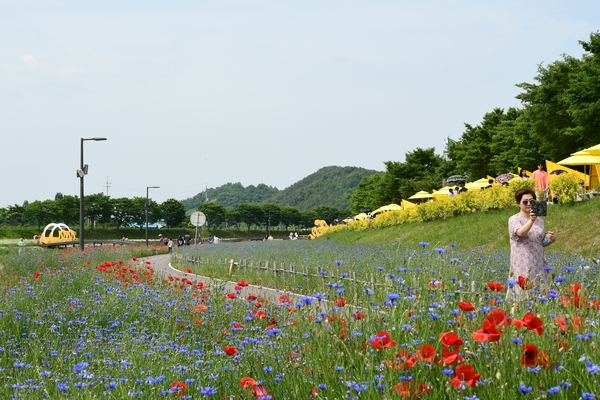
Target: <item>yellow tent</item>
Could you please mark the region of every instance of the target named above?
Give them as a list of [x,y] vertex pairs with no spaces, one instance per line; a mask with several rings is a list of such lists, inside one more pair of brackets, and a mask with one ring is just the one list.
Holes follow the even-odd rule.
[[409,208],[413,208],[417,205],[407,200],[402,200],[402,208],[405,210]]
[[563,170],[569,173],[574,174],[579,177],[582,181],[584,181],[586,186],[589,186],[590,180],[590,176],[581,172],[574,170],[563,165],[546,160],[546,168],[548,173],[551,174],[553,171],[558,170]]

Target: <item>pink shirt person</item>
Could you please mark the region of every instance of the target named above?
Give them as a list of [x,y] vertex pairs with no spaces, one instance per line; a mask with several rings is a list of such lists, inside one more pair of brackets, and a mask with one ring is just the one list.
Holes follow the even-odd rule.
[[532,173],[532,174],[531,178],[535,180],[536,180],[536,190],[540,191],[544,191],[548,189],[549,176],[547,172],[543,170],[543,165],[542,163],[538,163],[538,169]]

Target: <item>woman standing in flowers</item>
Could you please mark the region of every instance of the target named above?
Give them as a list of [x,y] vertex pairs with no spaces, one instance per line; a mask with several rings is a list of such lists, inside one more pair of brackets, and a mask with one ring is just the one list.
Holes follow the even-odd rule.
[[528,188],[522,188],[515,193],[515,198],[521,212],[509,218],[509,231],[511,251],[510,262],[510,274],[511,279],[520,283],[509,288],[507,294],[507,299],[522,297],[521,290],[528,289],[532,286],[538,289],[545,284],[547,272],[543,270],[546,263],[544,248],[555,241],[555,236],[553,232],[546,232],[543,220],[537,217],[532,210],[532,202],[536,197],[534,191]]

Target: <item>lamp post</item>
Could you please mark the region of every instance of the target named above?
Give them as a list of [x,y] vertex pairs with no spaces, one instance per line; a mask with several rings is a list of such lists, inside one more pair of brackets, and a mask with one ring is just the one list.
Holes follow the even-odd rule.
[[77,175],[80,179],[80,230],[79,245],[80,251],[84,251],[84,178],[88,171],[88,164],[84,165],[84,141],[104,141],[108,139],[104,138],[81,138],[80,164],[80,168],[77,172]]
[[146,242],[146,246],[150,245],[149,244],[148,227],[148,219],[149,199],[149,189],[152,188],[161,188],[157,186],[149,186],[151,187],[147,187],[147,194],[145,207],[146,227],[145,236]]

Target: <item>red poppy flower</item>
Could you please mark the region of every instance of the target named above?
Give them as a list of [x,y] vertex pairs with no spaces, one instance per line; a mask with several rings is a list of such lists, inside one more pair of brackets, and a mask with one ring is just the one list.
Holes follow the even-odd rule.
[[475,387],[476,383],[480,379],[480,374],[476,374],[473,367],[467,364],[460,364],[455,369],[455,377],[450,380],[450,384],[452,384],[456,389],[460,389],[463,387],[463,383],[471,387]]
[[538,364],[539,352],[538,347],[532,344],[523,344],[523,351],[521,359],[521,365],[530,367],[534,367]]
[[184,271],[187,273],[193,273],[193,270],[189,268],[188,268]]
[[490,290],[495,291],[501,291],[504,289],[504,285],[503,285],[499,282],[487,282],[487,285]]
[[506,314],[504,310],[500,309],[492,309],[488,314],[486,319],[494,323],[499,326],[508,326],[511,324],[511,320]]
[[257,296],[254,294],[250,294],[247,296],[247,300],[249,301],[253,301],[257,300]]
[[475,332],[472,333],[472,338],[479,342],[483,342],[487,341],[491,342],[495,342],[499,340],[502,334],[502,331],[498,329],[495,323],[490,321],[486,319],[483,322],[483,327]]
[[347,301],[345,299],[341,298],[342,299],[338,299],[334,300],[334,306],[338,307],[342,307],[346,305],[347,303]]
[[137,257],[135,256],[133,256],[132,259],[133,261],[137,261]]
[[284,304],[291,304],[291,300],[289,296],[285,295],[280,295],[279,299],[279,303]]
[[201,320],[197,319],[194,320],[196,321],[194,321],[197,326],[200,326],[202,324]]
[[449,347],[458,346],[456,347],[463,345],[464,343],[455,332],[448,332],[446,333],[441,333],[440,336],[440,341],[443,346]]
[[249,285],[249,284],[246,280],[242,280],[238,282],[237,285],[240,286],[244,287]]
[[370,341],[371,345],[377,349],[381,349],[385,348],[396,347],[396,341],[392,341],[389,333],[384,331],[380,331],[382,332],[378,332],[376,336]]
[[231,326],[233,327],[231,328],[235,328],[239,329],[244,328],[244,325],[238,322],[237,322]]
[[389,367],[393,367],[396,370],[408,370],[414,366],[415,360],[408,350],[403,349],[398,351],[396,355],[393,356],[391,361],[386,361],[386,365]]
[[353,313],[352,316],[355,320],[360,320],[365,318],[365,314],[364,313],[359,311],[360,312]]
[[238,353],[239,352],[237,348],[229,346],[224,346],[224,350],[227,355],[232,356]]
[[529,290],[533,288],[534,286],[533,284],[529,284],[529,278],[524,277],[522,276],[518,276],[518,283],[521,289],[525,290]]
[[477,309],[469,302],[458,302],[458,306],[460,310],[465,311],[473,311]]
[[464,359],[459,353],[460,348],[461,347],[457,346],[451,351],[446,348],[442,348],[442,358],[441,362],[445,365],[449,365],[453,364],[457,362],[462,362],[465,360]]
[[235,299],[236,297],[237,296],[233,293],[229,293],[225,296],[231,299]]
[[420,349],[416,350],[415,357],[418,361],[424,361],[430,363],[434,363],[438,362],[438,358],[436,355],[436,351],[435,347],[430,344],[425,343],[421,345]]
[[253,378],[249,377],[245,377],[240,380],[240,383],[243,388],[253,387],[257,385],[256,381]]
[[513,324],[519,328],[525,326],[529,330],[531,330],[540,335],[544,332],[543,321],[539,318],[534,315],[531,312],[527,312],[522,320],[513,319]]
[[171,391],[177,394],[177,396],[181,397],[186,395],[187,386],[185,382],[176,381],[172,383],[170,387]]

